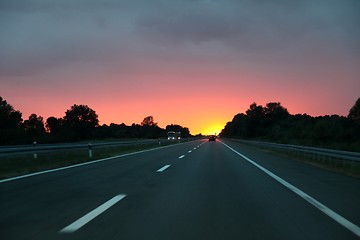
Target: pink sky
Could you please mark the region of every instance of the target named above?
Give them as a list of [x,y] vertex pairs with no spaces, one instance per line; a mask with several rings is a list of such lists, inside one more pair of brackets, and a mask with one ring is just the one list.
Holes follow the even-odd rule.
[[170,2],[154,1],[150,4],[146,1],[133,2],[99,1],[86,6],[80,1],[57,3],[31,0],[19,5],[10,1],[1,8],[0,35],[0,51],[3,56],[0,61],[0,95],[23,114],[23,120],[34,112],[45,119],[51,116],[62,117],[73,104],[86,104],[97,112],[101,124],[119,123],[140,123],[144,117],[152,115],[161,128],[169,124],[179,124],[190,129],[191,133],[218,133],[235,114],[246,111],[252,102],[263,105],[269,102],[279,102],[293,114],[306,113],[314,116],[337,114],[346,116],[360,94],[360,84],[359,23],[356,10],[360,5],[355,1],[349,0],[324,4],[308,0],[290,4],[287,0],[274,3],[243,1],[238,3],[234,1],[174,1]]

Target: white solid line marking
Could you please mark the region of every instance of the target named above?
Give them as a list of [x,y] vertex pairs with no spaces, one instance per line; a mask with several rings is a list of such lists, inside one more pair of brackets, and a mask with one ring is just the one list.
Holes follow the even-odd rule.
[[172,165],[165,165],[165,166],[157,170],[157,172],[162,172],[171,166]]
[[193,151],[189,150],[188,153],[191,153]]
[[[166,148],[169,148],[175,146],[179,146],[177,145],[167,145],[169,146],[165,146],[144,150],[143,150],[135,152],[110,157],[87,162],[58,168],[42,171],[19,176],[0,180],[0,184],[3,183],[17,180],[21,179],[40,175],[55,172],[83,166],[97,163],[114,159],[143,153],[152,151],[159,150]],[[179,143],[182,144],[187,144],[185,143]]]
[[71,224],[60,231],[60,233],[72,233],[76,231],[95,218],[102,213],[121,200],[127,196],[125,194],[121,194],[114,197],[95,209],[90,212]]
[[185,156],[186,155],[182,155],[177,158],[181,159],[185,157]]
[[312,197],[299,189],[278,176],[268,170],[249,158],[242,154],[238,152],[226,144],[222,142],[220,142],[235,153],[242,157],[244,159],[258,168],[290,190],[308,202],[337,222],[341,225],[349,230],[359,237],[360,237],[360,227],[354,224],[343,217],[329,208]]

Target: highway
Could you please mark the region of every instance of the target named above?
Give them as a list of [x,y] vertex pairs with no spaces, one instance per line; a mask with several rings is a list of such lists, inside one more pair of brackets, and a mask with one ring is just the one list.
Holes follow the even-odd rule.
[[79,166],[17,179],[0,181],[0,239],[87,239],[223,239],[355,239],[360,239],[360,179],[354,178],[331,172],[247,146],[240,143],[227,140],[212,142],[205,140],[197,140],[122,156]]

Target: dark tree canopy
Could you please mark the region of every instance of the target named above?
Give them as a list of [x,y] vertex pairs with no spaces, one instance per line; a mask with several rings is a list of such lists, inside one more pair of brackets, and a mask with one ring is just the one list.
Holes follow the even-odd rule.
[[246,112],[246,115],[250,118],[255,119],[259,119],[263,117],[265,113],[265,112],[264,108],[260,105],[255,104],[257,103],[252,103],[249,108]]
[[71,130],[77,133],[80,138],[85,139],[89,138],[92,136],[92,132],[98,124],[99,123],[98,116],[95,111],[90,108],[86,105],[76,105],[76,104],[71,107],[71,109],[66,111],[64,119],[64,124]]
[[175,124],[170,124],[172,125],[167,125],[165,129],[169,132],[169,131],[180,132],[183,128],[182,126]]
[[19,127],[21,122],[22,122],[22,113],[18,111],[14,110],[13,106],[12,106],[6,102],[8,101],[4,100],[0,95],[0,128],[8,128],[15,129]]
[[4,100],[0,95],[0,144],[13,144],[23,138],[22,132],[20,128],[20,126],[22,122],[22,113],[18,111],[14,110],[13,106],[12,106],[6,102],[8,101]]
[[287,110],[287,109],[282,106],[281,106],[280,102],[269,102],[271,103],[267,103],[265,108],[264,111],[266,115],[272,115],[277,117],[278,118],[285,117],[289,114]]
[[356,102],[352,108],[351,108],[349,112],[348,117],[349,118],[360,124],[360,98],[358,98]]
[[141,123],[141,126],[157,126],[157,123],[154,122],[154,120],[153,116],[148,116],[146,117],[145,117]]
[[54,135],[58,134],[61,130],[61,128],[63,124],[63,119],[60,118],[50,117],[46,120],[46,127],[47,131]]
[[[42,117],[32,113],[27,120],[23,121],[21,112],[14,110],[13,107],[0,97],[0,145],[19,144],[30,144],[34,141],[41,143],[72,142],[86,139],[119,138],[166,138],[166,130],[159,127],[152,116],[145,117],[141,124],[133,124],[130,126],[123,124],[115,124],[113,123],[109,126],[105,124],[99,126],[98,116],[95,111],[86,105],[73,105],[70,109],[65,112],[65,116],[61,118],[57,118],[52,116],[47,118],[45,125]],[[168,125],[181,131],[183,137],[191,136],[188,129],[177,125]]]
[[40,116],[35,115],[37,114],[31,114],[28,119],[24,121],[23,126],[25,133],[27,134],[35,140],[36,138],[41,137],[45,134],[45,130],[43,118]]
[[228,122],[220,134],[221,137],[233,137],[271,141],[304,145],[316,145],[322,147],[337,148],[360,151],[360,124],[354,124],[354,120],[358,119],[357,115],[360,104],[360,100],[358,100],[354,107],[350,111],[348,118],[336,115],[318,117],[314,117],[304,114],[290,115],[286,108],[282,107],[280,103],[276,102],[267,103],[265,108],[253,102],[245,114],[241,113],[234,116],[232,121]]

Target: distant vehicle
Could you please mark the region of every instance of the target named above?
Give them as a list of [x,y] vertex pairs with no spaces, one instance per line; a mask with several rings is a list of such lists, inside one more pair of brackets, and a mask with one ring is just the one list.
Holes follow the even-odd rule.
[[168,139],[169,140],[180,140],[181,138],[181,132],[180,132],[171,131],[167,133]]
[[209,137],[209,142],[212,141],[214,141],[215,143],[216,139],[216,136],[212,135]]

